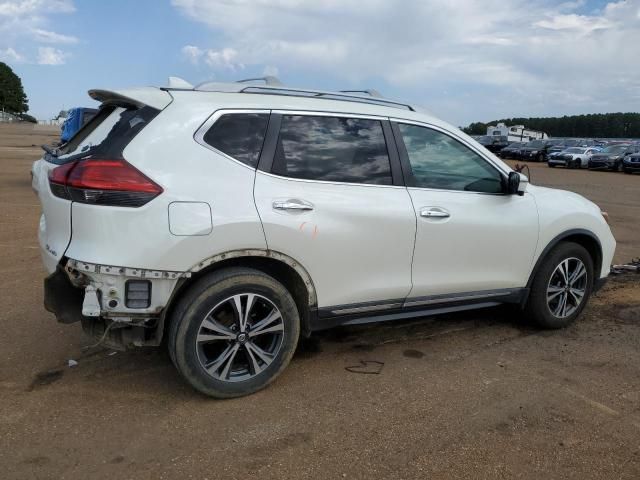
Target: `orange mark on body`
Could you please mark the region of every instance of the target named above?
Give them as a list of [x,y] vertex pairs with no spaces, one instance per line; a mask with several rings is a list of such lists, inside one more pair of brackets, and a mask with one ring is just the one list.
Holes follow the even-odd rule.
[[318,229],[317,224],[314,228],[313,235],[312,233],[312,238],[315,239],[318,233]]

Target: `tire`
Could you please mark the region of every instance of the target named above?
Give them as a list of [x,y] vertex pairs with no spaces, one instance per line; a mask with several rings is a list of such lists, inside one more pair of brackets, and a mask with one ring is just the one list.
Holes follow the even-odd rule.
[[[248,268],[230,268],[210,273],[195,283],[177,305],[172,316],[168,336],[168,349],[177,369],[187,382],[202,394],[217,398],[232,398],[251,394],[265,387],[283,371],[290,361],[296,349],[300,331],[300,317],[295,301],[289,292],[282,284],[263,272]],[[247,305],[251,305],[246,316]]]
[[633,172],[630,170],[625,168],[623,169],[624,173],[628,174],[632,174]]
[[535,161],[539,163],[543,161],[544,161],[544,157],[543,154],[539,154],[535,157]]
[[618,162],[616,169],[618,172],[623,172],[624,168],[622,161]]
[[554,164],[548,163],[548,167],[553,168],[555,168],[556,165]]
[[[539,327],[547,329],[556,329],[563,328],[573,323],[583,310],[588,301],[593,288],[594,276],[593,260],[585,248],[578,244],[571,242],[562,242],[551,251],[543,261],[534,278],[525,310],[526,315]],[[561,270],[561,265],[567,266],[568,260],[569,280],[574,272],[580,273],[579,265],[580,262],[585,272],[574,280],[571,290],[567,290],[565,280]],[[563,298],[565,303],[563,308]]]

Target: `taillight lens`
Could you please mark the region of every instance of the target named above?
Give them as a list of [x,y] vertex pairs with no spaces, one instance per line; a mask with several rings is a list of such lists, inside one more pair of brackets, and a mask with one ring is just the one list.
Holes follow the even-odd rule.
[[163,192],[161,187],[123,159],[87,159],[63,165],[52,169],[49,173],[49,180],[52,193],[58,197],[89,204],[134,207],[142,206]]

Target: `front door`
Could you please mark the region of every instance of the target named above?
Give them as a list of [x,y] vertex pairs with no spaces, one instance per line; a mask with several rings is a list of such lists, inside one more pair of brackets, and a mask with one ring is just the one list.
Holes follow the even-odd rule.
[[416,211],[417,229],[412,274],[413,286],[408,303],[413,299],[441,295],[487,293],[526,286],[538,238],[538,217],[536,204],[531,194],[507,195],[503,193],[505,173],[484,154],[471,145],[435,127],[405,123],[395,123],[394,128],[407,178],[408,188]]

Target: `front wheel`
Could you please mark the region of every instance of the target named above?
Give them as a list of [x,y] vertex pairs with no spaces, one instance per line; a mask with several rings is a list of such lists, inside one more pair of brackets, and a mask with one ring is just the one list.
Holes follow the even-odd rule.
[[542,328],[556,329],[568,326],[580,315],[588,300],[592,290],[594,279],[594,273],[593,260],[585,248],[578,244],[570,242],[563,242],[556,247],[543,261],[534,279],[525,309],[527,316]]
[[180,301],[172,315],[168,343],[168,348],[175,365],[186,381],[199,391],[212,397],[229,398],[251,394],[265,387],[279,375],[288,364],[296,348],[300,329],[299,313],[293,297],[282,284],[263,272],[247,268],[231,268],[209,274],[198,281]]

